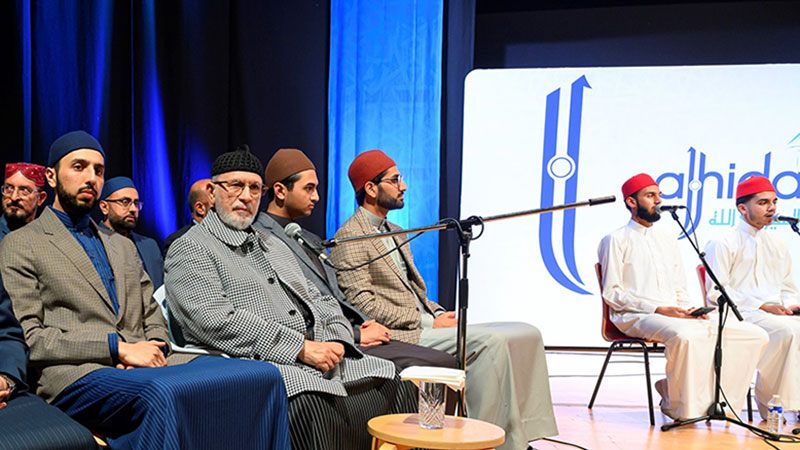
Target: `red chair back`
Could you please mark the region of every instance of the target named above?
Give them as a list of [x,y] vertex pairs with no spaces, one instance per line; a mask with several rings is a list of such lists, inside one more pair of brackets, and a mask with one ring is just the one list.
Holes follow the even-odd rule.
[[602,295],[603,288],[602,279],[602,271],[601,264],[597,263],[595,266],[600,292],[602,307],[602,315],[601,336],[608,342],[612,342],[631,338],[620,331],[611,321],[609,315],[609,306],[603,298]]
[[705,307],[708,306],[707,292],[706,285],[706,268],[701,264],[696,267],[697,276],[699,281]]

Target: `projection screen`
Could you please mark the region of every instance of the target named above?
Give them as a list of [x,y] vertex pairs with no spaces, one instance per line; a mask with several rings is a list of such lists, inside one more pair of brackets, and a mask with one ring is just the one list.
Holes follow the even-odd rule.
[[[516,320],[530,323],[540,328],[547,346],[605,346],[600,334],[601,302],[594,268],[600,238],[629,221],[629,214],[620,198],[620,185],[631,175],[646,171],[659,181],[665,204],[687,205],[679,217],[702,245],[741,220],[734,203],[735,184],[751,174],[763,174],[773,181],[778,191],[778,213],[800,217],[800,65],[719,66],[475,70],[466,77],[465,88],[461,217],[487,216],[616,195],[617,203],[488,223],[482,236],[472,243],[469,264],[470,288],[469,320],[473,323]],[[667,214],[654,225],[674,234],[681,248],[690,295],[697,305],[703,304],[695,269],[699,261],[674,220]],[[785,224],[774,224],[770,230],[786,241],[798,267],[800,237]]]

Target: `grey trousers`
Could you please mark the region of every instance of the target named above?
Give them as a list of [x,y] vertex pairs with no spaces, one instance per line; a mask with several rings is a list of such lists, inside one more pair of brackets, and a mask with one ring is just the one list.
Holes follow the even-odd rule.
[[[513,322],[497,322],[471,325],[467,326],[467,359],[466,404],[469,417],[489,422],[499,426],[506,431],[506,443],[499,448],[505,450],[521,450],[526,448],[528,441],[558,434],[552,404],[544,347],[539,330],[529,324]],[[419,344],[456,355],[456,328],[423,329]]]

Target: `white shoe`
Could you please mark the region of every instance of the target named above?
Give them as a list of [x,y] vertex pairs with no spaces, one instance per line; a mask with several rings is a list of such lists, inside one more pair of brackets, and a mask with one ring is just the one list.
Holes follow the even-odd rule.
[[655,388],[658,393],[661,397],[659,404],[661,412],[668,417],[676,421],[680,420],[669,407],[669,402],[668,385],[666,379],[659,379],[655,384]]

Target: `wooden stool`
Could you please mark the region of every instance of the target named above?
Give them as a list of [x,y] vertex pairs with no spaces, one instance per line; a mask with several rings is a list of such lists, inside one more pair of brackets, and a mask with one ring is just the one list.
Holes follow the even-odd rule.
[[418,414],[394,414],[375,417],[368,422],[368,432],[373,436],[372,450],[405,450],[418,447],[423,448],[447,450],[447,449],[466,450],[491,450],[505,441],[505,431],[498,426],[478,420],[451,416],[446,416],[444,428],[436,430],[424,429],[420,427]]

